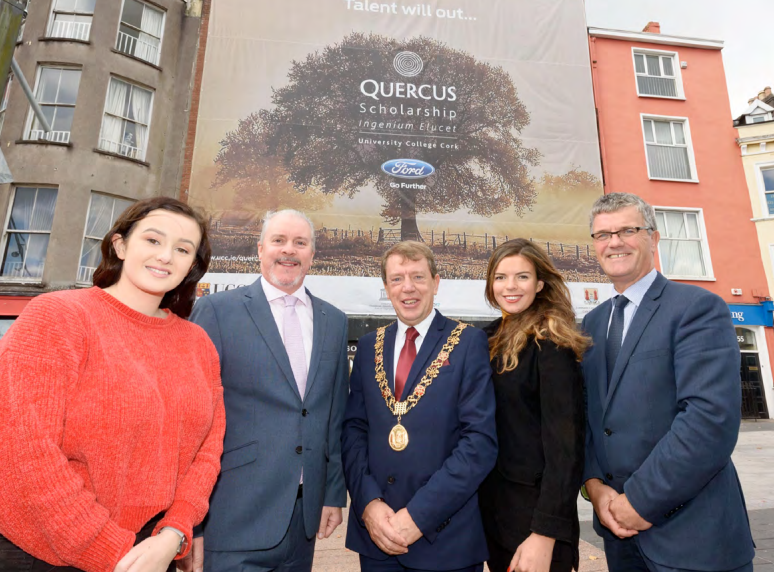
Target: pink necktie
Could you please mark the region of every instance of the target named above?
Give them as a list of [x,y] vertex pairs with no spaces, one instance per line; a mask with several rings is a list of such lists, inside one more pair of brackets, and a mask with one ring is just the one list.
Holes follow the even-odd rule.
[[283,297],[285,302],[283,325],[284,335],[284,344],[301,398],[303,399],[305,393],[308,371],[300,321],[296,309],[296,304],[300,301],[296,296],[287,295]]

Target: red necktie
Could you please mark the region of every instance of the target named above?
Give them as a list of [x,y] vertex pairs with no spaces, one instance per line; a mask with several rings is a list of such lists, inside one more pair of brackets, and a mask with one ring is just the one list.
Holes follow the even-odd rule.
[[400,353],[395,376],[395,398],[399,402],[413,363],[416,357],[416,351],[415,340],[419,334],[417,330],[413,327],[409,327],[406,332],[406,339],[403,347]]

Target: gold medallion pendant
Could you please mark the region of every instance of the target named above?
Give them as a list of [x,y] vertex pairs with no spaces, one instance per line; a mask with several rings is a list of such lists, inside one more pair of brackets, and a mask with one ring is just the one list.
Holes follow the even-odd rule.
[[389,436],[389,443],[391,448],[396,451],[402,451],[407,447],[409,440],[408,434],[404,426],[399,423],[391,429]]
[[447,360],[454,347],[459,343],[461,333],[469,325],[458,322],[438,355],[431,363],[422,379],[405,401],[397,401],[389,387],[384,367],[383,349],[386,326],[377,329],[375,348],[375,375],[381,394],[392,414],[398,418],[396,424],[390,431],[388,441],[391,448],[396,451],[402,451],[407,447],[409,440],[408,432],[401,423],[401,418],[418,403],[425,394],[429,386],[438,375],[440,368]]

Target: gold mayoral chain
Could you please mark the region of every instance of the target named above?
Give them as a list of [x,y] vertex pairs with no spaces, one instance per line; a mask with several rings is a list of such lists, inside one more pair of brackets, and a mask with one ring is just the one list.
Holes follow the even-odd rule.
[[375,346],[375,375],[382,395],[389,409],[397,418],[397,423],[389,433],[389,444],[394,451],[402,451],[407,447],[409,439],[407,431],[401,423],[401,418],[416,405],[425,393],[427,388],[437,376],[440,368],[448,358],[455,346],[459,343],[461,333],[469,325],[458,321],[458,324],[450,334],[446,342],[437,356],[428,367],[423,378],[406,400],[401,402],[397,401],[389,387],[383,364],[384,337],[387,326],[378,328]]

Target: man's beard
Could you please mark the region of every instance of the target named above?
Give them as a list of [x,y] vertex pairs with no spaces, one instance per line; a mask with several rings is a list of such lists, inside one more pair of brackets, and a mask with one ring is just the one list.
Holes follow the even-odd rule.
[[[294,287],[302,283],[308,269],[304,269],[299,259],[291,257],[281,257],[276,260],[269,269],[267,273],[271,283],[277,284],[285,288]],[[290,262],[298,264],[302,271],[294,278],[292,279],[287,278],[283,279],[276,275],[274,271],[275,266],[283,262]]]

